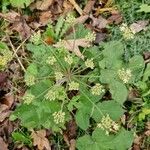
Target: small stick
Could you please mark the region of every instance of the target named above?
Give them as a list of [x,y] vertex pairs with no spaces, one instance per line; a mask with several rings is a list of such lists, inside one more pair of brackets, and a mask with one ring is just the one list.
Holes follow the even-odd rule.
[[83,11],[75,1],[76,0],[69,0],[69,1],[74,7],[81,16],[83,13]]

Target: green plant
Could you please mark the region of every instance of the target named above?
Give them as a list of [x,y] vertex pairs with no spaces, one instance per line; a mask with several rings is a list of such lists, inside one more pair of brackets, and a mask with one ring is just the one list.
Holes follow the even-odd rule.
[[12,53],[9,49],[7,45],[3,42],[0,42],[0,70],[1,70],[5,69],[7,64],[12,58]]
[[[86,132],[83,137],[79,137],[77,141],[77,148],[80,150],[100,150],[98,149],[105,150],[125,150],[131,147],[133,139],[133,131],[128,131],[123,127],[120,119],[125,111],[123,107],[124,102],[127,100],[129,88],[137,83],[143,75],[145,64],[142,56],[136,55],[130,58],[129,61],[124,61],[124,47],[121,41],[113,41],[101,44],[101,47],[97,46],[91,46],[92,42],[95,38],[95,34],[86,29],[81,25],[67,25],[67,28],[62,26],[62,21],[60,21],[54,29],[49,31],[50,35],[56,39],[57,43],[53,45],[47,45],[38,35],[36,40],[31,40],[32,43],[27,44],[27,48],[32,54],[32,60],[27,69],[25,75],[25,81],[27,86],[27,90],[23,98],[23,103],[18,106],[14,113],[11,116],[10,120],[21,119],[21,125],[28,128],[49,128],[56,132],[61,132],[62,129],[65,129],[65,123],[74,118],[79,128]],[[71,26],[75,32],[66,37],[65,40],[59,38],[63,38],[65,33],[69,29]],[[81,32],[82,28],[86,31]],[[63,30],[64,27],[65,32]]]

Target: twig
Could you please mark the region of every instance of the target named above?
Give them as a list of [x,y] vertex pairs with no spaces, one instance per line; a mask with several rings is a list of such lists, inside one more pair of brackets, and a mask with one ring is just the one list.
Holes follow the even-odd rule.
[[81,16],[83,13],[83,11],[75,1],[76,0],[69,0],[69,1],[74,7]]
[[9,37],[8,38],[9,42],[12,49],[16,58],[17,58],[17,60],[21,67],[24,72],[26,72],[26,71],[23,65],[18,56],[16,52],[17,52],[20,47],[21,47],[24,42],[24,40],[19,47],[15,50],[15,48],[11,41]]

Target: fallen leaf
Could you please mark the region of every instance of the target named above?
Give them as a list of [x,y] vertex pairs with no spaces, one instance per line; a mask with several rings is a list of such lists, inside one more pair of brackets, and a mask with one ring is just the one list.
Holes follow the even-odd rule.
[[108,35],[105,33],[96,33],[96,38],[94,42],[96,44],[98,44],[102,42],[106,39]]
[[67,13],[72,11],[73,9],[73,8],[72,4],[68,1],[64,1],[63,4],[63,9],[64,7],[63,12],[63,14],[67,14]]
[[75,150],[76,148],[76,143],[75,139],[73,139],[70,141],[70,145],[69,150]]
[[92,10],[94,6],[94,5],[96,2],[96,0],[89,0],[86,4],[86,5],[83,10],[84,14],[89,14]]
[[92,19],[92,26],[94,27],[98,27],[96,28],[101,29],[106,28],[106,27],[108,23],[108,21],[104,18],[101,16],[100,16],[97,18],[96,18],[91,15],[90,14],[90,18]]
[[72,52],[76,54],[76,55],[82,59],[84,59],[84,55],[80,52],[79,46],[84,47],[89,47],[90,43],[87,39],[83,38],[84,39],[77,39],[73,40],[75,39],[67,40],[62,40],[62,41],[55,44],[54,47],[58,48],[62,47],[62,43],[63,45],[67,50]]
[[8,150],[8,146],[7,145],[1,137],[0,138],[0,150]]
[[51,150],[51,149],[48,139],[44,136],[46,136],[46,131],[44,130],[40,130],[38,131],[32,131],[31,137],[33,138],[33,145],[38,147],[39,150],[44,150],[46,147],[46,150]]
[[43,26],[50,22],[51,21],[51,17],[52,17],[51,11],[44,11],[46,12],[41,12],[40,16],[39,17],[39,21],[42,26]]
[[27,24],[24,17],[20,15],[20,14],[13,11],[5,14],[0,13],[0,17],[2,17],[11,23],[12,23],[11,30],[14,30],[18,32],[22,38],[23,39],[24,39],[28,38],[31,34],[31,30],[29,26]]
[[145,51],[144,53],[143,51],[144,60],[150,59],[150,52],[149,51]]
[[75,0],[69,0],[69,1],[74,7],[81,16],[83,13],[83,11],[82,10],[76,2]]
[[8,76],[6,72],[0,72],[0,86],[1,90],[3,86],[4,86],[7,81],[7,76]]
[[122,14],[121,16],[120,12],[115,12],[117,13],[113,13],[107,20],[109,24],[115,23],[113,24],[118,24],[122,22]]
[[75,19],[74,24],[83,24],[89,17],[89,15],[83,15]]
[[149,21],[137,21],[137,22],[130,25],[130,28],[133,33],[137,33],[141,31],[146,29],[146,27],[149,23]]
[[48,10],[48,9],[51,5],[53,2],[53,0],[40,0],[42,1],[38,1],[34,4],[36,5],[36,9],[41,10]]
[[11,93],[9,93],[5,95],[3,99],[2,103],[8,106],[9,110],[14,102],[14,95]]

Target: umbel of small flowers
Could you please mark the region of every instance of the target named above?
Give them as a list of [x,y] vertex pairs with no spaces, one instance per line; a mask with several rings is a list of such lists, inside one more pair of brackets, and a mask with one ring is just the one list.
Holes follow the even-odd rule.
[[54,65],[55,61],[56,63],[56,58],[53,56],[49,56],[47,60],[46,59],[46,63],[50,65]]
[[110,118],[109,114],[106,114],[106,116],[103,116],[100,123],[97,124],[97,127],[100,128],[105,131],[106,135],[108,135],[112,132],[115,133],[118,131],[119,131],[119,125],[114,121]]
[[27,75],[25,78],[25,81],[27,86],[31,86],[35,84],[35,76],[31,75]]
[[73,81],[69,83],[69,90],[79,90],[79,83]]
[[135,38],[134,37],[134,34],[130,28],[129,28],[127,24],[123,23],[120,27],[120,31],[124,32],[123,33],[123,37],[128,40],[131,39]]
[[55,72],[55,77],[56,81],[61,80],[63,78],[63,74],[60,72]]
[[93,59],[87,59],[85,62],[85,66],[88,68],[94,69],[94,64]]
[[73,58],[69,55],[68,55],[64,58],[65,62],[67,62],[70,66],[73,62]]
[[105,92],[104,88],[101,84],[97,83],[91,88],[91,91],[94,96],[95,95],[99,95]]
[[54,121],[56,124],[63,123],[64,123],[65,119],[65,112],[62,112],[61,110],[57,112],[54,112],[52,115],[54,119]]
[[26,93],[23,98],[24,102],[24,103],[29,104],[35,99],[35,96],[34,95],[30,93]]
[[131,70],[130,69],[126,69],[126,71],[123,67],[122,69],[118,70],[118,75],[121,80],[126,84],[127,82],[128,84],[132,76]]

